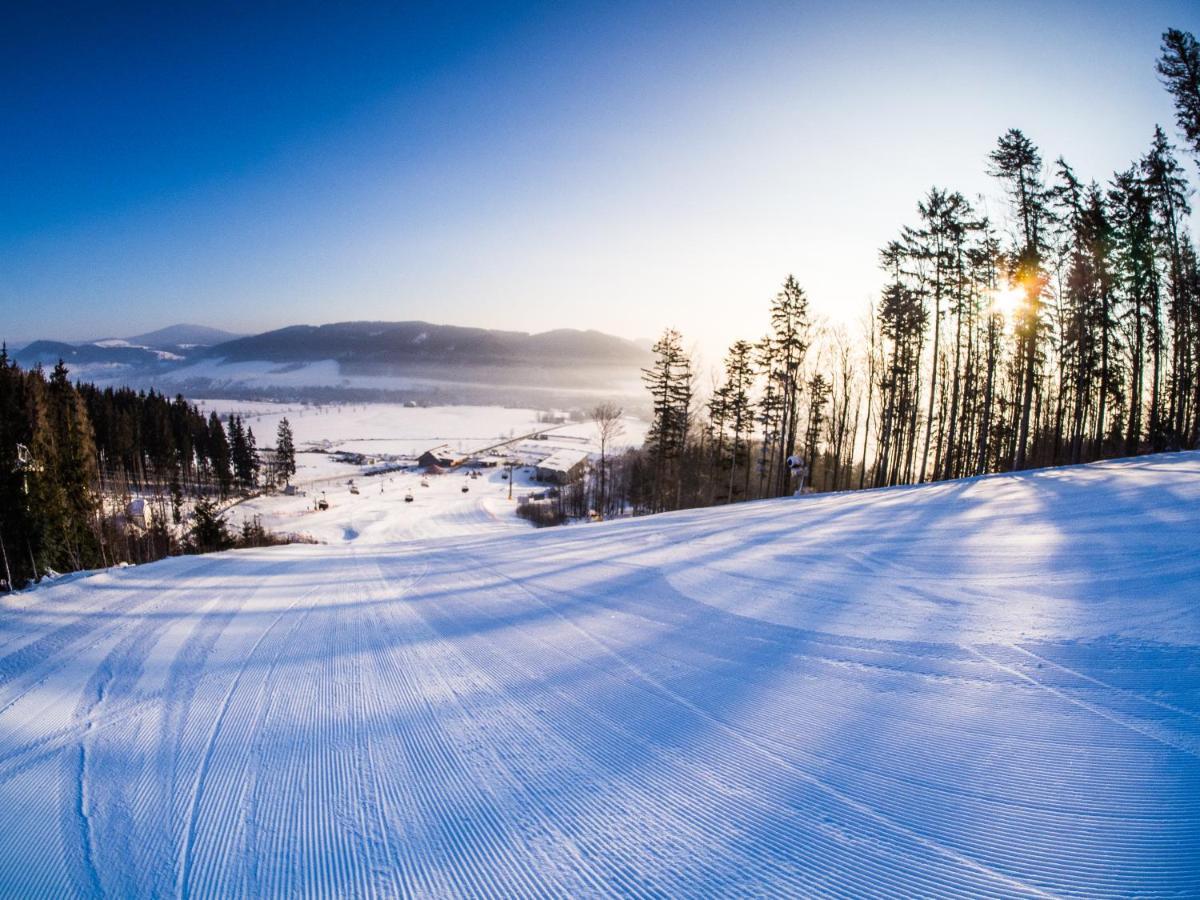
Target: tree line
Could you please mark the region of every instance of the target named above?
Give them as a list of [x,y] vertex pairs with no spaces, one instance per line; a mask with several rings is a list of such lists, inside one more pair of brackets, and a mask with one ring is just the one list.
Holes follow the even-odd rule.
[[[797,489],[835,490],[896,485],[1200,447],[1200,264],[1186,225],[1191,191],[1181,162],[1163,127],[1155,127],[1145,154],[1104,181],[1084,181],[1062,156],[1047,167],[1035,143],[1017,128],[1002,134],[986,162],[1006,202],[996,221],[960,192],[935,186],[916,204],[916,216],[878,254],[886,285],[865,316],[861,341],[813,322],[805,292],[790,275],[771,303],[770,332],[758,341],[734,341],[710,390],[700,392],[694,362],[677,330],[667,330],[653,347],[654,364],[643,373],[653,415],[646,445],[601,465],[607,486],[585,485],[578,490],[600,496],[600,515],[650,512],[790,494]],[[1173,29],[1164,34],[1158,71],[1175,102],[1179,130],[1200,165],[1200,51],[1193,35]]]
[[[61,360],[48,377],[40,368],[24,372],[0,345],[0,577],[6,586],[18,587],[45,574],[157,559],[178,552],[198,552],[239,543],[257,545],[272,540],[257,523],[249,523],[243,534],[229,535],[212,523],[219,502],[295,474],[294,442],[287,419],[281,420],[273,450],[259,451],[253,431],[236,415],[223,425],[215,412],[205,417],[195,405],[157,393],[72,383]],[[136,516],[130,506],[135,499],[141,503]]]

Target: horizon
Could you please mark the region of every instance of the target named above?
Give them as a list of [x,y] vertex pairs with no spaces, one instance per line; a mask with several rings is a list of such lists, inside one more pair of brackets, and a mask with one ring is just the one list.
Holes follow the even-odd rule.
[[114,340],[131,341],[161,332],[176,329],[200,329],[221,331],[228,335],[222,342],[259,336],[292,328],[318,328],[335,325],[360,324],[382,324],[386,325],[417,324],[439,327],[474,328],[485,330],[518,334],[539,335],[564,331],[580,333],[596,333],[641,345],[652,343],[656,339],[652,337],[629,338],[622,335],[617,335],[595,328],[552,327],[531,330],[523,329],[485,329],[478,326],[462,326],[422,319],[402,319],[396,320],[374,319],[345,319],[321,323],[296,322],[255,332],[234,332],[215,326],[193,321],[187,322],[179,321],[135,334],[113,334],[81,339],[67,339],[45,336],[13,341],[3,340],[9,350],[19,350],[32,344],[42,342],[64,343],[78,346]]
[[789,272],[805,287],[817,316],[853,328],[882,284],[877,250],[915,216],[915,204],[933,184],[993,205],[1000,192],[986,173],[986,156],[1004,129],[1020,126],[1040,148],[1047,166],[1063,154],[1084,180],[1104,180],[1144,152],[1156,123],[1178,144],[1171,103],[1153,68],[1166,27],[1196,28],[1197,14],[1188,3],[1160,3],[1130,11],[1116,5],[952,9],[934,3],[903,11],[866,3],[834,13],[803,5],[758,4],[743,13],[708,5],[701,14],[625,5],[613,15],[568,6],[512,13],[365,11],[353,18],[315,12],[285,19],[258,8],[219,21],[124,8],[119,16],[66,18],[28,12],[8,32],[3,74],[16,87],[9,111],[17,138],[0,151],[0,163],[23,175],[0,215],[0,337],[16,346],[40,339],[76,342],[147,332],[183,321],[251,335],[301,323],[414,320],[528,332],[574,327],[644,342],[675,326],[711,365],[734,338],[757,339],[766,328],[768,302]]
[[454,5],[95,5],[75,9],[11,11],[0,41],[6,135],[0,153],[0,341],[13,339],[0,379],[0,896],[445,896],[1200,896],[1200,256],[1192,212],[1200,155],[1200,5],[860,3]]

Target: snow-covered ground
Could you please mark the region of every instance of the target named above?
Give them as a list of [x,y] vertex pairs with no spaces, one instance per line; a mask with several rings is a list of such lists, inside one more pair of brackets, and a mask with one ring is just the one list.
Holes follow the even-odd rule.
[[[523,459],[537,460],[564,446],[592,451],[598,450],[596,427],[590,421],[557,425],[538,421],[539,412],[533,409],[470,405],[415,407],[386,403],[356,404],[311,404],[213,399],[193,400],[204,413],[217,412],[219,416],[240,415],[255,434],[259,446],[274,446],[279,420],[288,417],[298,451],[295,484],[311,492],[328,486],[314,482],[362,475],[371,469],[372,465],[350,466],[329,455],[339,451],[380,458],[403,457],[415,458],[426,450],[445,444],[457,452],[469,453],[504,440],[540,431],[546,434],[546,440],[520,442],[511,449]],[[614,449],[642,444],[648,427],[646,422],[628,415],[622,419],[623,434],[612,444]]]
[[[480,470],[463,468],[435,476],[424,476],[415,471],[400,471],[319,482],[302,496],[273,495],[254,498],[232,507],[225,516],[233,527],[257,515],[264,527],[273,532],[301,534],[326,543],[384,543],[436,537],[449,538],[533,527],[515,515],[517,503],[531,493],[545,491],[548,486],[533,482],[528,469],[515,468],[511,500],[505,469],[496,468]],[[318,511],[316,501],[324,498],[330,508]],[[353,481],[354,493],[347,481]],[[478,470],[478,477],[469,476]]]
[[389,403],[341,404],[307,404],[254,401],[200,399],[194,401],[204,413],[215,411],[222,417],[236,412],[254,430],[260,445],[273,445],[279,420],[286,416],[292,428],[297,446],[318,445],[330,450],[349,449],[358,452],[416,454],[442,443],[464,450],[551,426],[537,423],[538,412],[532,409],[461,405],[457,406],[413,407]]
[[1197,896],[1200,890],[1200,454],[1181,455],[856,494],[790,499],[539,532],[486,522],[487,532],[400,540],[389,521],[412,511],[337,506],[358,536],[341,542],[179,559],[99,575],[6,600],[0,610],[0,891],[4,896],[453,896],[586,895]]

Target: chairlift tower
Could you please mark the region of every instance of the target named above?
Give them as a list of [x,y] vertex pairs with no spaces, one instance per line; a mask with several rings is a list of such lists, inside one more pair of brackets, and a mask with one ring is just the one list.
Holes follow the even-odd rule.
[[43,465],[33,457],[28,447],[19,443],[16,445],[17,455],[17,461],[14,467],[14,471],[21,474],[24,494],[28,497],[28,477],[30,473],[39,473],[43,471]]

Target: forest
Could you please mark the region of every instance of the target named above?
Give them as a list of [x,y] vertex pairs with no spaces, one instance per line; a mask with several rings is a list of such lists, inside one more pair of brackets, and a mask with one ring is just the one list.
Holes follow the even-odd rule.
[[[790,275],[771,302],[770,333],[756,341],[735,340],[712,387],[702,385],[681,333],[668,328],[653,347],[656,362],[642,374],[654,411],[646,446],[601,462],[600,471],[559,501],[565,515],[654,512],[792,494],[908,484],[1197,447],[1200,443],[1200,267],[1188,227],[1190,187],[1179,155],[1162,126],[1154,128],[1144,155],[1102,182],[1082,178],[1061,155],[1047,166],[1036,144],[1017,128],[1003,132],[984,164],[1007,201],[1004,219],[993,222],[960,192],[936,186],[916,202],[916,215],[878,253],[887,284],[864,318],[861,336],[814,324],[803,287]],[[1172,29],[1164,34],[1157,72],[1176,103],[1176,126],[1200,166],[1200,52],[1192,34]]]
[[[227,532],[218,507],[232,495],[289,478],[295,471],[294,448],[289,423],[281,421],[275,447],[261,452],[252,431],[235,415],[223,426],[215,413],[205,418],[194,405],[156,393],[72,383],[62,362],[47,376],[39,369],[23,372],[0,347],[0,580],[17,587],[48,573],[150,561],[181,552],[197,552],[277,542],[254,521],[248,521],[237,535]],[[177,536],[186,517],[188,527],[182,543]]]

